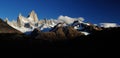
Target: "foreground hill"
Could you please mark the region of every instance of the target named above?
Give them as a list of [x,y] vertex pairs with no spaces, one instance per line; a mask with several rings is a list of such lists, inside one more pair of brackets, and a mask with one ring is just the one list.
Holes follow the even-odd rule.
[[118,50],[118,45],[119,47],[118,43],[119,43],[118,39],[120,38],[119,34],[120,32],[120,28],[118,27],[116,28],[110,28],[104,29],[100,31],[91,31],[91,34],[87,36],[82,36],[71,39],[69,38],[63,40],[53,41],[46,40],[40,39],[34,39],[32,43],[33,43],[33,51],[35,51],[39,53],[60,53],[60,55],[58,55],[58,56],[66,54],[68,54],[68,56],[73,56],[71,55],[78,56],[84,56],[89,55],[93,56],[97,55],[102,56],[107,56],[106,54],[112,55],[115,54],[117,55],[118,54],[114,52]]
[[26,39],[24,37],[26,36],[21,32],[8,25],[6,22],[2,21],[2,19],[0,19],[0,40],[13,40],[22,39]]
[[2,19],[0,19],[0,33],[16,33],[21,34],[23,33],[15,29],[6,23],[7,22],[2,21]]
[[[10,49],[10,48],[14,50],[15,49],[21,49],[25,48],[29,49],[33,51],[33,52],[31,53],[36,54],[36,52],[40,55],[39,53],[43,53],[41,55],[43,54],[48,55],[53,54],[57,54],[57,56],[73,56],[71,55],[76,56],[80,56],[93,55],[91,56],[97,55],[102,56],[108,53],[111,55],[112,54],[114,54],[110,51],[116,51],[118,47],[114,46],[116,45],[119,46],[118,43],[120,43],[116,40],[120,38],[119,33],[120,33],[120,29],[119,27],[113,28],[107,28],[99,31],[95,30],[91,30],[91,34],[86,36],[76,30],[75,30],[71,27],[61,27],[53,28],[50,32],[46,33],[48,32],[42,32],[39,30],[37,30],[37,29],[32,32],[32,35],[25,35],[13,28],[12,28],[4,22],[1,19],[0,24],[0,28],[1,26],[0,30],[3,30],[1,34],[0,32],[0,48],[6,49]],[[58,40],[51,40],[53,39],[60,39]],[[10,31],[12,32],[9,32]],[[63,40],[60,40],[61,39]],[[113,47],[115,48],[112,48]]]

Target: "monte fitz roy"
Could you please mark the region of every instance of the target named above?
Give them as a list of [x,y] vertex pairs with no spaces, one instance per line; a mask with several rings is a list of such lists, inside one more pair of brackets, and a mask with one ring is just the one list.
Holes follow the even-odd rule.
[[[100,23],[100,27],[99,25],[88,22],[84,22],[84,18],[81,17],[77,18],[73,18],[66,16],[59,16],[57,20],[55,19],[47,19],[39,20],[35,11],[33,11],[26,17],[22,16],[22,14],[19,14],[18,18],[17,16],[17,21],[9,21],[7,17],[4,21],[1,18],[0,21],[0,38],[1,48],[33,48],[31,49],[38,52],[42,52],[44,50],[45,50],[44,52],[48,52],[53,51],[51,52],[55,51],[54,53],[66,52],[75,51],[74,53],[77,55],[78,53],[81,55],[93,55],[101,53],[103,53],[99,55],[103,55],[103,54],[105,47],[104,47],[106,40],[110,40],[111,41],[115,40],[120,37],[119,36],[118,33],[120,33],[120,28],[118,24],[114,23]],[[115,38],[111,40],[112,37],[114,37]],[[110,44],[109,41],[108,43]],[[50,51],[48,51],[49,49]],[[60,50],[62,51],[59,51]]]
[[[45,19],[47,18],[40,20],[39,20],[37,15],[33,9],[32,12],[27,16],[29,17],[26,17],[22,16],[21,12],[17,18],[17,21],[13,20],[14,21],[9,21],[8,18],[4,19],[4,20],[7,24],[20,31],[24,33],[30,32],[34,30],[36,28],[38,28],[42,31],[47,32],[51,29],[56,25],[59,23],[63,23],[64,25],[65,26],[73,24],[74,21],[79,21],[80,23],[89,24],[87,21],[87,23],[83,22],[84,20],[85,19],[81,17],[77,18],[73,18],[66,16],[62,16],[62,15],[58,17],[57,21],[56,19]],[[104,28],[111,27],[115,27],[120,26],[115,23],[100,23],[99,26],[102,27],[106,27]],[[74,29],[77,29],[75,28],[79,29],[81,29],[77,27],[79,26],[74,26]],[[96,25],[95,23],[94,25]]]

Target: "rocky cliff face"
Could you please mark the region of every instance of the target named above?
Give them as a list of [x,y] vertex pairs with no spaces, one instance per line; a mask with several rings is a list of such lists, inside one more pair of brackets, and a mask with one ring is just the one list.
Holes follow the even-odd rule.
[[37,15],[33,9],[32,11],[29,15],[28,18],[32,20],[30,21],[37,23],[38,22],[38,18]]
[[37,14],[33,11],[29,14],[28,18],[25,17],[20,14],[19,15],[17,21],[18,28],[19,27],[23,27],[27,24],[30,24],[31,28],[33,25],[34,27],[37,22],[38,24],[38,19]]

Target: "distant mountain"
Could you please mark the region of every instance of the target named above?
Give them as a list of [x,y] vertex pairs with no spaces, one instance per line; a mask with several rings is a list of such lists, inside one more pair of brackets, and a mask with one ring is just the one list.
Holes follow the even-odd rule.
[[21,12],[17,18],[17,21],[14,21],[10,22],[7,17],[5,20],[5,22],[6,22],[11,26],[16,29],[24,33],[33,31],[35,28],[39,28],[39,29],[44,31],[45,28],[50,28],[55,26],[57,21],[55,20],[46,20],[48,19],[40,20],[38,19],[37,15],[34,10],[27,16],[29,17],[26,17],[22,16]]
[[[100,29],[98,25],[87,22],[88,23],[84,22],[84,18],[81,17],[77,18],[73,18],[66,16],[62,16],[62,15],[57,18],[59,19],[55,20],[51,19],[47,20],[46,18],[42,20],[39,20],[37,15],[33,9],[27,17],[22,16],[21,12],[17,18],[17,21],[14,21],[14,20],[10,22],[7,17],[5,20],[5,22],[11,26],[12,27],[24,33],[29,34],[36,28],[40,30],[42,32],[48,32],[52,29],[58,24],[60,23],[64,23],[63,27],[64,26],[73,26],[73,28],[80,31],[86,35],[90,34],[89,33],[89,31],[96,30],[100,30],[101,28]],[[111,23],[107,24],[109,23],[103,23],[105,24],[100,24],[100,26],[105,28],[108,27],[106,28],[113,27],[117,27],[117,24],[113,23],[115,24]]]
[[34,26],[36,26],[34,25],[38,23],[38,19],[37,14],[33,11],[32,11],[27,18],[23,16],[20,14],[19,15],[17,19],[17,23],[18,27],[29,27],[27,28]]
[[39,28],[41,31],[46,32],[47,32],[51,29],[56,25],[61,22],[64,22],[66,24],[64,26],[70,25],[72,23],[76,20],[84,21],[84,19],[82,18],[71,18],[67,16],[61,16],[57,19],[59,20],[55,20],[51,19],[47,20],[46,18],[42,20],[39,20],[37,15],[33,9],[28,16],[29,17],[26,17],[22,16],[21,12],[17,18],[17,21],[14,21],[14,19],[11,23],[8,19],[8,18],[5,19],[5,23],[6,22],[11,26],[16,29],[24,33],[31,32],[36,28]]

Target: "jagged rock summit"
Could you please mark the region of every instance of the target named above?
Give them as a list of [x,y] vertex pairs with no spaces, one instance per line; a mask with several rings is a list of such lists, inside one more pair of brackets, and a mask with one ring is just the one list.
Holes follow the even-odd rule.
[[16,24],[20,27],[25,27],[27,25],[31,26],[29,27],[35,26],[36,23],[38,23],[38,19],[37,15],[34,10],[28,15],[28,17],[27,18],[21,15],[23,14],[20,13],[17,19],[17,23],[19,24]]
[[45,19],[43,20],[39,20],[37,15],[33,9],[32,12],[29,13],[28,17],[25,17],[21,15],[23,14],[19,13],[19,17],[18,15],[16,23],[15,21],[10,22],[6,17],[5,22],[14,28],[24,33],[26,33],[32,31],[36,28],[39,28],[41,31],[47,28],[50,28],[55,26],[57,24],[53,21],[55,20],[49,20]]
[[38,22],[38,18],[37,15],[33,9],[32,11],[29,15],[28,18],[32,20],[31,21],[35,22],[36,24]]

